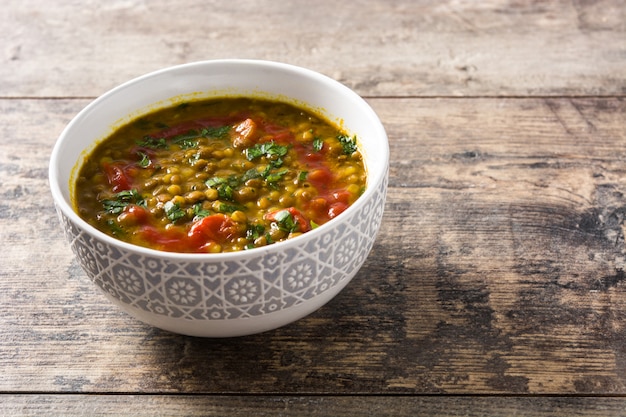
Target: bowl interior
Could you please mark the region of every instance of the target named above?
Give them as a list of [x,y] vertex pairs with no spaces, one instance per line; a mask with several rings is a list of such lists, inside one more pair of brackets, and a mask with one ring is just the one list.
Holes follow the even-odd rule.
[[151,73],[132,80],[106,93],[91,103],[72,120],[61,134],[53,151],[50,166],[50,185],[56,203],[65,215],[88,227],[74,212],[71,202],[74,178],[85,156],[103,139],[119,126],[150,111],[186,100],[231,96],[249,96],[287,101],[326,116],[329,120],[338,124],[350,134],[357,135],[368,174],[368,187],[364,196],[373,191],[371,186],[380,183],[386,174],[388,161],[388,148],[387,137],[381,122],[368,104],[349,88],[319,73],[290,65],[263,61],[237,60],[220,60],[193,63],[169,68]]

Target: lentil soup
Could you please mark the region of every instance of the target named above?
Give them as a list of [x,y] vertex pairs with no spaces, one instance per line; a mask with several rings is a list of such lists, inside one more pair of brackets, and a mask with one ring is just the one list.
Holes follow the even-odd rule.
[[126,124],[102,141],[86,159],[79,171],[75,187],[74,205],[78,214],[97,229],[126,242],[163,251],[193,253],[214,253],[244,250],[279,242],[307,232],[339,215],[361,195],[366,186],[366,172],[355,136],[351,137],[328,121],[311,112],[283,102],[249,98],[224,98],[189,102],[156,111]]

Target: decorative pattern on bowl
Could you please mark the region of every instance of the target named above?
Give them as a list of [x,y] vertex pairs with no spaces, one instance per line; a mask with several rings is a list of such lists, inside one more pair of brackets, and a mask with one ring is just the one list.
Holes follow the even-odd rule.
[[[185,64],[153,72],[129,81],[105,93],[82,110],[67,126],[59,137],[51,155],[49,172],[51,191],[67,237],[80,264],[92,281],[121,309],[145,323],[176,333],[205,337],[233,337],[263,332],[291,323],[313,312],[336,296],[356,274],[371,250],[382,220],[389,169],[388,138],[380,120],[368,103],[350,89],[326,76],[306,69],[280,63],[250,60],[216,60]],[[156,106],[181,100],[227,96],[251,96],[284,100],[317,110],[358,138],[367,171],[368,188],[356,202],[338,217],[316,229],[290,240],[247,251],[206,255],[161,252],[118,241],[87,225],[72,208],[72,186],[76,167],[95,143],[108,134],[113,126],[143,114]]]
[[67,237],[80,264],[94,283],[112,298],[131,307],[175,319],[202,320],[216,320],[248,318],[291,308],[345,283],[344,281],[353,277],[364,262],[372,247],[382,219],[388,179],[385,175],[372,198],[356,211],[343,213],[340,217],[351,216],[338,221],[332,221],[325,225],[324,232],[312,239],[302,239],[302,244],[290,246],[281,251],[269,251],[265,254],[227,261],[211,261],[210,254],[199,261],[183,261],[169,262],[164,259],[121,250],[81,229],[57,209]]

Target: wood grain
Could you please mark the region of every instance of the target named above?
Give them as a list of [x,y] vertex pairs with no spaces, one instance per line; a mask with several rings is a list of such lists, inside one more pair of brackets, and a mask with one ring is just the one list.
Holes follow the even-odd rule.
[[626,93],[626,72],[623,65],[626,52],[626,10],[623,0],[583,1],[524,1],[494,0],[477,2],[380,0],[347,2],[339,7],[331,0],[309,1],[181,1],[174,7],[166,0],[128,0],[68,2],[64,1],[10,0],[0,11],[0,97],[94,97],[129,79],[167,66],[208,59],[231,58],[269,59],[304,66],[324,73],[341,81],[365,96],[491,96],[622,95]]
[[57,223],[46,180],[47,158],[55,137],[65,123],[87,100],[0,100],[0,130],[22,146],[20,154],[11,152],[11,143],[0,143],[3,194],[0,237],[6,244],[0,282],[0,304],[12,306],[0,312],[0,364],[4,368],[0,391],[99,392],[388,394],[393,393],[462,393],[626,394],[626,309],[624,265],[625,168],[623,155],[615,151],[625,142],[626,103],[621,99],[579,99],[370,99],[390,134],[392,159],[388,203],[379,238],[365,266],[345,291],[315,314],[283,329],[255,336],[226,340],[206,340],[177,336],[142,325],[118,311],[97,292],[74,261]]
[[93,416],[177,416],[184,415],[189,417],[215,415],[234,417],[262,416],[285,416],[338,417],[357,416],[430,417],[458,416],[470,417],[499,416],[506,417],[517,416],[534,417],[557,416],[575,417],[579,416],[594,417],[604,417],[623,416],[626,403],[624,398],[596,398],[590,397],[570,398],[548,397],[453,397],[436,396],[414,397],[399,396],[379,397],[345,396],[236,396],[144,395],[133,396],[121,395],[61,395],[37,394],[33,395],[0,395],[0,414],[5,415],[36,416],[47,415],[61,415],[68,417],[88,415]]
[[[296,0],[288,2],[239,0],[229,2],[181,0],[175,3],[159,0],[63,1],[7,0],[0,9],[0,264],[0,415],[242,415],[547,416],[625,416],[626,380],[626,98],[626,3],[622,0],[531,1],[491,0],[478,2],[381,0],[341,2]],[[217,340],[184,337],[157,330],[132,319],[105,300],[80,269],[59,226],[47,182],[48,158],[60,130],[93,98],[130,78],[171,65],[217,58],[269,59],[304,66],[336,78],[367,98],[381,118],[390,136],[391,158],[389,195],[380,235],[364,267],[344,291],[317,312],[284,328],[251,337]]]

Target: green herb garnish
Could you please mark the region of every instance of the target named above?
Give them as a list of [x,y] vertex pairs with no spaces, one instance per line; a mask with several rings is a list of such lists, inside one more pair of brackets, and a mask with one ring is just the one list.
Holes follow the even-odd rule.
[[241,210],[241,207],[236,205],[221,203],[219,207],[219,212],[222,213],[232,213],[238,210]]
[[136,154],[140,157],[140,161],[138,162],[139,166],[143,168],[147,168],[151,165],[151,161],[149,157],[146,153],[139,151],[137,151]]
[[321,151],[321,150],[323,147],[324,142],[322,138],[318,137],[315,137],[313,141],[313,149],[317,152]]
[[197,139],[203,136],[195,130],[190,130],[188,133],[175,136],[172,140],[172,143],[179,145],[183,150],[190,149],[198,147],[199,143]]
[[210,188],[218,190],[218,195],[220,199],[232,201],[235,188],[240,185],[240,180],[235,176],[231,176],[227,178],[223,177],[214,177],[209,179],[204,183]]
[[153,149],[167,149],[168,147],[167,143],[165,138],[155,138],[149,135],[142,137],[144,138],[135,142],[140,146]]
[[233,195],[234,191],[232,187],[230,185],[226,184],[221,184],[221,185],[217,187],[218,195],[219,199],[230,200],[228,201],[233,200]]
[[258,172],[259,171],[255,168],[251,168],[242,175],[240,183],[244,183],[251,179],[262,178],[262,174]]
[[269,171],[264,177],[264,178],[269,185],[273,185],[280,180],[289,172],[288,169],[285,169],[280,171],[271,173]]
[[193,206],[194,220],[195,220],[203,218],[208,216],[212,213],[210,211],[202,208],[202,203],[197,203]]
[[[280,159],[287,154],[289,148],[288,146],[276,144],[275,142],[271,141],[272,142],[267,142],[256,145],[245,150],[246,158],[250,161],[252,161],[263,156],[269,159],[277,160]],[[282,165],[282,159],[281,162]]]
[[228,134],[231,128],[230,126],[226,125],[227,126],[217,127],[213,127],[205,128],[201,130],[201,134],[203,137],[212,138],[216,138],[220,139],[225,138],[227,134]]
[[250,240],[253,242],[246,245],[244,249],[252,249],[256,247],[254,241],[261,237],[265,235],[268,243],[270,238],[269,233],[265,234],[265,229],[264,225],[260,224],[248,224],[246,232],[246,239]]
[[276,213],[275,217],[275,221],[279,228],[279,229],[289,233],[292,233],[298,229],[298,225],[295,220],[292,214],[287,210],[283,210]]
[[356,136],[350,137],[346,135],[338,135],[337,138],[342,146],[343,150],[343,154],[350,155],[357,151],[356,138]]
[[204,183],[208,186],[206,187],[214,188],[217,186],[218,186],[227,182],[227,179],[223,177],[214,177],[209,179]]
[[255,240],[260,237],[265,233],[265,227],[261,224],[249,224],[246,231],[246,238],[251,240]]
[[167,217],[173,222],[175,222],[181,218],[185,217],[186,213],[183,209],[180,208],[179,204],[169,201],[165,203],[164,208]]
[[137,191],[136,189],[122,191],[114,195],[115,200],[103,200],[102,203],[104,207],[105,211],[111,214],[119,214],[123,211],[126,206],[130,204],[134,204],[142,206],[145,206],[145,201]]

